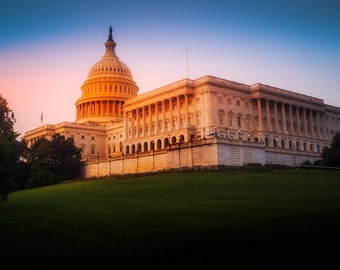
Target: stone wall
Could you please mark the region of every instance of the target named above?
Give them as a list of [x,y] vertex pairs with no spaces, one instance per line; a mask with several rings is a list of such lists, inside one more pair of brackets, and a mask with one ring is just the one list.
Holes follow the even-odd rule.
[[219,165],[234,166],[242,166],[248,163],[259,163],[264,165],[266,162],[266,157],[264,144],[244,141],[240,140],[234,140],[216,137],[208,139],[171,145],[168,149],[156,150],[141,153],[137,153],[123,156],[119,158],[89,162],[83,167],[83,177],[97,177],[113,175],[117,175],[141,173],[159,171],[173,169],[181,169],[197,167],[215,167]]

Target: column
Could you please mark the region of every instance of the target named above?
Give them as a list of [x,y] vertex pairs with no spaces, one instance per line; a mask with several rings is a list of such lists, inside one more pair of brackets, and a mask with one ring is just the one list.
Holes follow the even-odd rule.
[[181,97],[177,96],[177,129],[180,128],[181,119],[180,118],[180,98]]
[[132,110],[131,113],[131,138],[135,138],[134,130],[135,128],[135,123],[134,114],[135,110]]
[[322,112],[322,116],[321,125],[323,132],[322,137],[326,138],[325,137],[327,136],[326,129],[326,118],[324,112]]
[[146,107],[144,106],[142,107],[143,121],[143,125],[142,132],[143,130],[143,135],[144,137],[147,133],[146,132]]
[[[128,130],[129,126],[129,120],[130,112],[126,111],[125,114],[124,120],[125,124],[125,136],[123,137],[123,141],[124,141],[128,138],[129,138]],[[124,149],[124,144],[123,147],[122,151],[125,152]]]
[[308,135],[307,132],[307,123],[306,112],[306,108],[303,108],[303,114],[304,128],[304,135]]
[[282,102],[281,107],[282,118],[283,124],[283,133],[286,133],[287,132],[286,125],[286,121],[285,108],[285,104],[283,103]]
[[185,94],[185,104],[184,102],[185,110],[185,126],[187,127],[189,123],[188,122],[188,116],[189,112],[188,108],[189,110],[188,105],[189,107],[188,100],[188,96],[189,95]]
[[155,104],[155,117],[156,115],[155,122],[155,132],[156,134],[160,131],[158,129],[159,119],[158,104],[158,103],[157,101]]
[[166,130],[165,121],[166,117],[165,119],[165,100],[163,100],[162,103],[163,119],[163,126],[162,124],[163,128],[163,132],[167,131]]
[[120,101],[118,101],[117,106],[118,104],[117,108],[118,106],[117,111],[117,115],[120,116],[122,115],[122,102]]
[[152,104],[150,104],[148,105],[149,117],[149,130],[148,135],[152,134]]
[[321,137],[320,132],[320,122],[319,113],[320,112],[316,111],[316,115],[317,119],[316,118],[317,122],[317,131],[316,135],[319,139]]
[[289,115],[290,121],[289,119],[290,123],[290,134],[294,134],[295,133],[294,130],[293,113],[292,115],[292,105],[289,104]]
[[278,116],[277,107],[277,103],[278,102],[274,101],[274,112],[275,126],[275,130],[277,133],[279,129],[278,128]]
[[314,111],[310,110],[310,120],[309,118],[310,122],[310,127],[311,133],[310,133],[313,138],[315,136],[314,131],[314,123],[313,116],[313,112]]
[[261,100],[260,98],[258,99],[257,100],[258,116],[258,130],[262,130],[263,129],[262,124],[262,117],[261,104]]
[[141,108],[137,108],[136,113],[136,120],[137,124],[136,133],[136,137],[139,138],[140,136],[140,117],[139,113],[140,115],[139,109]]
[[300,120],[300,111],[299,107],[296,106],[296,110],[297,120],[297,127],[298,125],[297,134],[300,135],[301,134],[300,127],[300,123],[301,125]]
[[273,130],[271,129],[270,116],[269,101],[268,99],[265,100],[266,104],[266,114],[267,130]]
[[173,128],[173,101],[171,97],[169,100],[170,117],[169,123],[170,127],[170,130],[174,129]]

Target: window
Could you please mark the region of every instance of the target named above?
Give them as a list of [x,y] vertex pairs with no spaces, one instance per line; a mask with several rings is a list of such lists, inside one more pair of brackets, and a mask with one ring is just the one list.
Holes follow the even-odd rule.
[[241,117],[239,116],[238,115],[237,120],[238,127],[241,127]]
[[225,125],[224,124],[224,117],[225,113],[222,109],[217,112],[218,114],[218,124],[221,126]]

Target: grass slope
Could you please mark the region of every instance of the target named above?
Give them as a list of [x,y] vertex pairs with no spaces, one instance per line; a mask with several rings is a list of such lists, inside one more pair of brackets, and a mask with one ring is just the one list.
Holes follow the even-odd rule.
[[93,266],[155,266],[162,269],[169,265],[198,266],[219,264],[235,268],[257,266],[268,266],[272,269],[291,264],[304,266],[329,263],[336,259],[340,237],[340,173],[336,171],[302,170],[286,170],[270,172],[209,172],[164,174],[114,180],[110,179],[74,182],[12,193],[8,201],[0,205],[0,214],[1,260],[2,265],[20,265],[41,267],[82,265]]

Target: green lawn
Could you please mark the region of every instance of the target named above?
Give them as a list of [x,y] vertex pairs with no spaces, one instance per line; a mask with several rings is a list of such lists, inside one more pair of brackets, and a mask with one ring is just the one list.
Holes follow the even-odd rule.
[[205,265],[222,264],[224,269],[233,266],[270,266],[271,270],[283,265],[313,265],[335,261],[340,250],[338,246],[340,238],[340,172],[321,170],[285,170],[268,172],[216,172],[172,173],[121,179],[109,179],[73,182],[11,193],[8,201],[0,205],[1,265],[43,266],[47,268],[51,266],[98,266],[108,265],[110,269],[116,266],[150,266],[160,269],[170,266],[183,265],[192,269]]

